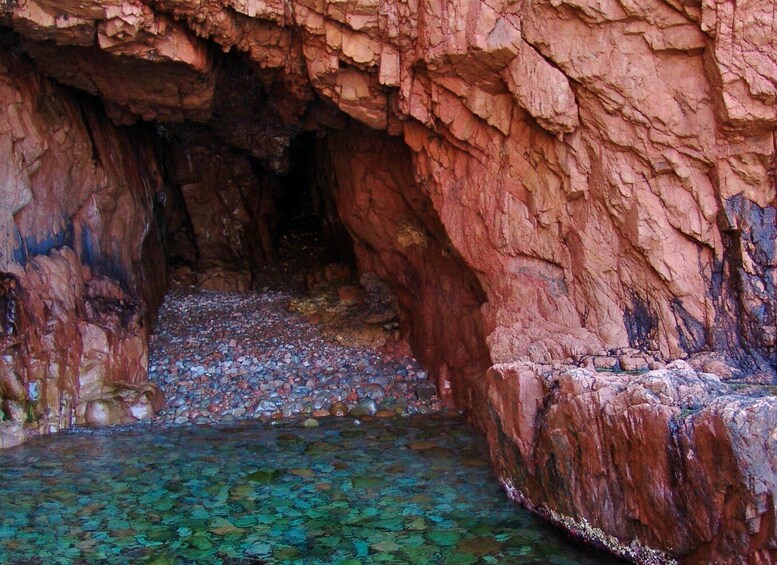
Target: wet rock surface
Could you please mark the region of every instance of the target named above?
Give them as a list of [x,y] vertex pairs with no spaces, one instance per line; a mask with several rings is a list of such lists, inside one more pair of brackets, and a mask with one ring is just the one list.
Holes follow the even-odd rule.
[[0,449],[13,447],[19,445],[24,442],[26,438],[23,427],[22,425],[16,422],[0,422]]
[[244,419],[337,415],[376,415],[380,409],[385,416],[435,411],[440,408],[439,400],[425,393],[420,400],[416,392],[417,386],[427,382],[427,375],[411,357],[395,357],[365,346],[349,346],[325,339],[319,329],[302,316],[287,311],[294,295],[287,291],[236,293],[195,290],[178,290],[169,294],[160,312],[157,332],[151,338],[149,377],[165,394],[168,406],[157,415],[161,421],[173,423],[203,423]]

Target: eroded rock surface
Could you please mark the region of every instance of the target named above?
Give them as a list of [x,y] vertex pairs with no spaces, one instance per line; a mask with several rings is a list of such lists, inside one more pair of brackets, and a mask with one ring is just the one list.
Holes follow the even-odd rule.
[[[1,174],[0,269],[17,273],[22,289],[27,284],[22,264],[66,262],[78,282],[96,275],[116,280],[141,312],[153,312],[163,286],[144,265],[164,265],[152,225],[174,227],[169,250],[206,269],[189,274],[204,287],[241,288],[250,284],[250,270],[272,255],[261,232],[249,246],[237,236],[272,225],[260,198],[247,203],[245,185],[288,170],[290,142],[304,130],[317,130],[320,177],[354,242],[360,270],[378,273],[395,287],[417,356],[427,365],[446,396],[495,433],[490,405],[511,439],[494,447],[504,476],[526,467],[526,501],[593,524],[623,543],[636,539],[672,554],[702,559],[743,555],[766,560],[773,545],[771,399],[712,398],[713,382],[675,367],[662,377],[602,376],[587,371],[526,379],[531,391],[518,392],[483,373],[491,363],[589,363],[598,368],[642,370],[688,354],[725,352],[744,370],[772,380],[777,356],[776,224],[777,66],[774,2],[733,0],[616,2],[537,0],[529,2],[336,2],[253,0],[27,0],[0,4],[4,54],[0,76],[0,147],[11,157]],[[195,159],[153,157],[138,131],[116,128],[76,95],[33,72],[21,53],[58,81],[100,97],[115,124],[156,119],[161,140],[180,123],[205,128],[231,149],[187,149]],[[536,470],[536,461],[571,456],[561,449],[603,417],[609,427],[590,436],[613,450],[592,454],[549,477]],[[534,445],[545,432],[530,416],[538,394],[554,400],[552,416],[570,424],[522,460],[505,445]],[[185,188],[187,213],[155,209],[154,200]],[[682,419],[685,400],[678,387],[688,385],[702,411]],[[71,351],[66,364],[49,365],[72,379],[81,360]],[[75,297],[66,319],[91,323]],[[751,427],[759,441],[747,443],[731,423]],[[718,467],[707,461],[713,443],[725,459]],[[581,397],[613,412],[594,414]],[[62,351],[62,345],[45,341],[45,351]],[[217,180],[201,174],[212,169],[223,171]],[[649,387],[664,382],[666,398]],[[29,327],[43,332],[42,314]],[[24,386],[7,379],[9,394]],[[17,359],[35,359],[32,349]]]
[[493,361],[523,359],[544,362],[625,347],[648,347],[671,359],[707,348],[735,349],[752,368],[774,360],[774,133],[777,116],[774,54],[769,42],[775,31],[769,2],[753,2],[734,10],[734,2],[610,4],[562,2],[417,4],[186,1],[50,2],[32,0],[3,8],[4,21],[22,35],[21,45],[45,70],[63,82],[102,96],[115,120],[198,121],[276,170],[284,171],[290,139],[305,129],[343,126],[332,107],[370,127],[403,137],[412,152],[412,174],[429,199],[451,245],[484,289],[483,327]]
[[678,360],[665,368],[637,376],[618,373],[598,373],[583,368],[543,372],[540,366],[519,363],[493,366],[488,373],[488,414],[482,417],[498,474],[512,497],[586,538],[599,542],[631,558],[646,562],[661,557],[643,548],[657,549],[692,562],[712,562],[737,555],[757,563],[774,560],[776,467],[777,453],[773,431],[777,425],[777,397],[750,398],[738,396],[716,376],[695,371],[686,363]]
[[[0,315],[3,325],[0,335],[0,394],[3,418],[25,425],[32,431],[47,432],[79,423],[112,423],[136,419],[129,407],[134,401],[119,398],[117,390],[147,381],[147,325],[164,290],[164,260],[157,234],[149,229],[154,185],[159,179],[141,130],[131,132],[112,125],[94,102],[39,76],[18,53],[0,53],[0,97],[4,108],[0,115],[0,145],[5,148],[2,198],[13,204],[2,209],[0,240]],[[89,405],[98,398],[116,404],[112,417],[91,418]]]

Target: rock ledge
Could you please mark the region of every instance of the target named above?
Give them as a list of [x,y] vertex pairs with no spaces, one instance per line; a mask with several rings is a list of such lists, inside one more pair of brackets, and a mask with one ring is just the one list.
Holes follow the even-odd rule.
[[670,562],[674,559],[697,561],[727,560],[734,555],[754,561],[775,559],[777,543],[774,494],[777,486],[777,397],[750,398],[735,394],[714,375],[696,372],[688,363],[676,360],[665,368],[636,376],[617,373],[599,373],[586,369],[568,369],[541,374],[534,365],[519,363],[496,365],[488,372],[488,439],[496,470],[510,497],[586,539],[631,560],[644,563]]

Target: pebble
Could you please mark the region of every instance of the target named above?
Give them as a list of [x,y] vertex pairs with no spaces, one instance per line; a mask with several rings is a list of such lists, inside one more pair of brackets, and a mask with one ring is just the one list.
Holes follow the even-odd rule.
[[368,397],[363,399],[359,402],[358,407],[366,411],[368,414],[373,415],[378,411],[377,403],[373,398]]
[[422,402],[431,402],[434,397],[438,393],[435,385],[428,381],[424,381],[416,385],[415,390],[417,398]]
[[348,412],[348,408],[346,404],[340,401],[337,401],[330,406],[329,412],[331,416],[340,417],[345,416]]
[[156,417],[163,423],[211,423],[250,419],[270,419],[329,415],[344,416],[349,413],[358,417],[375,415],[380,409],[393,414],[430,413],[441,409],[434,385],[426,381],[426,374],[412,357],[395,358],[368,347],[347,346],[324,338],[320,330],[305,317],[288,311],[290,300],[297,295],[290,290],[264,290],[260,292],[237,293],[176,289],[165,298],[151,343],[148,377],[165,393],[167,405]]

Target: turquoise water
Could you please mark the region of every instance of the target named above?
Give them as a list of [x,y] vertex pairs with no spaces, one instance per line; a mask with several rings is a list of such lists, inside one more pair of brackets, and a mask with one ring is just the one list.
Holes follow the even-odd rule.
[[162,428],[146,427],[68,433],[36,439],[0,454],[0,563],[422,563],[605,563],[613,559],[587,550],[507,500],[487,464],[485,440],[458,417],[428,417],[371,421],[358,426],[350,419],[325,419],[318,428],[304,429],[297,424]]

